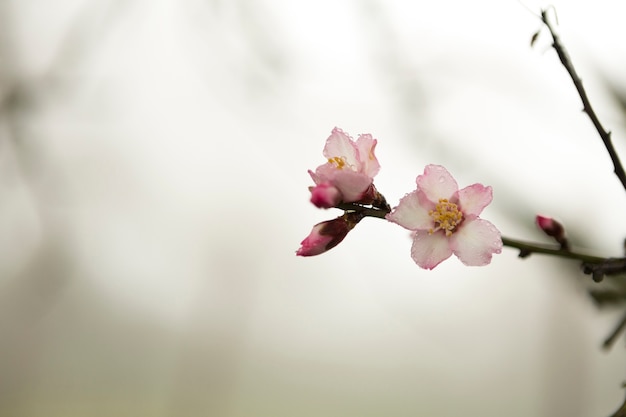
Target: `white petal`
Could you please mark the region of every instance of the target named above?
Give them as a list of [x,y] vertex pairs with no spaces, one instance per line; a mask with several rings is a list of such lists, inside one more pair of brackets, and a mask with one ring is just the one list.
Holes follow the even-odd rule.
[[417,177],[416,181],[419,189],[423,191],[430,201],[437,203],[441,199],[450,199],[458,190],[458,184],[447,170],[443,166],[435,165],[427,165],[424,170],[424,174]]
[[356,142],[360,164],[360,170],[358,170],[372,178],[379,172],[380,166],[375,154],[375,149],[377,142],[372,136],[371,134],[364,134],[359,136]]
[[473,217],[465,220],[461,227],[450,236],[451,240],[451,246],[455,255],[460,259],[463,264],[470,266],[482,266],[491,263],[492,254],[501,252],[502,246],[501,234],[493,224],[485,220]]
[[328,138],[322,154],[327,158],[330,159],[338,157],[339,158],[343,157],[348,165],[356,169],[358,168],[358,158],[356,145],[352,140],[349,135],[345,133],[340,129],[336,127]]
[[487,205],[491,203],[492,199],[492,188],[489,186],[486,187],[477,183],[464,188],[459,191],[459,203],[462,211],[465,216],[473,215],[478,216]]
[[429,210],[433,209],[435,205],[427,199],[423,192],[416,190],[404,196],[400,201],[398,206],[393,209],[391,213],[386,216],[386,219],[395,223],[409,230],[428,230],[435,227],[432,217],[429,214]]
[[417,231],[412,245],[411,254],[414,261],[421,267],[425,269],[432,269],[452,255],[452,251],[449,240],[442,231],[430,234],[426,231]]
[[343,202],[352,202],[360,200],[372,181],[367,175],[348,170],[337,170],[331,183],[338,189],[339,189],[343,197]]

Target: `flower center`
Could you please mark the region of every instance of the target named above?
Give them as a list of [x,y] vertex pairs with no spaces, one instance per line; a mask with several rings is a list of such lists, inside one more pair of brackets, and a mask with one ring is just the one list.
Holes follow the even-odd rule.
[[463,214],[458,208],[457,204],[449,202],[447,199],[440,199],[434,210],[430,210],[429,214],[433,219],[437,227],[429,230],[429,235],[439,230],[444,230],[447,237],[450,236],[458,225],[463,221]]
[[346,161],[345,157],[335,156],[337,157],[330,158],[329,157],[328,162],[336,166],[338,170],[339,169],[343,169],[346,165]]

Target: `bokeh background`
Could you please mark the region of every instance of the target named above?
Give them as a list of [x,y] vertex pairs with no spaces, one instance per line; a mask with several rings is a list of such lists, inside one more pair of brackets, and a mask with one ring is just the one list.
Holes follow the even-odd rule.
[[[314,1],[237,0],[1,0],[0,13],[0,416],[121,416],[300,417],[335,416],[606,416],[622,404],[626,359],[623,339],[607,352],[600,347],[622,314],[619,309],[598,309],[587,293],[589,282],[575,263],[539,256],[522,260],[508,247],[486,268],[466,268],[453,258],[431,271],[420,270],[410,258],[410,238],[405,230],[377,219],[365,219],[337,248],[317,258],[298,258],[293,254],[313,224],[340,214],[316,209],[308,202],[309,169],[323,163],[322,146],[335,125],[354,135],[371,132],[379,141],[377,152],[382,168],[375,184],[393,205],[414,187],[414,180],[428,162],[445,165],[463,186],[476,182],[494,186],[494,203],[483,213],[508,237],[548,242],[532,225],[535,213],[555,216],[565,224],[575,247],[601,256],[622,256],[626,199],[606,153],[544,31],[531,49],[530,38],[542,26],[535,15],[544,3],[492,0],[431,2],[391,0]],[[560,31],[603,123],[613,132],[616,147],[626,156],[622,91],[626,91],[625,8],[619,1],[555,1]]]

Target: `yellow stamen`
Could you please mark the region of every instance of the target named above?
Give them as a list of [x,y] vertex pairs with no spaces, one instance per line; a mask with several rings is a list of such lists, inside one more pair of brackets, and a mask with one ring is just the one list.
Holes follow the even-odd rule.
[[434,210],[430,210],[429,214],[433,219],[437,227],[429,230],[429,235],[439,230],[444,230],[447,237],[450,236],[463,219],[463,213],[458,208],[457,204],[449,202],[447,199],[440,199]]
[[346,165],[346,161],[345,157],[341,157],[337,156],[338,157],[329,158],[328,161],[330,163],[336,165],[337,169],[343,169]]

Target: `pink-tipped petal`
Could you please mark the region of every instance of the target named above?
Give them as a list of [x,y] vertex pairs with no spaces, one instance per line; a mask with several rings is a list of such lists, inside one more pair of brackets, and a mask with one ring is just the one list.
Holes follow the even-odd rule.
[[301,247],[296,252],[296,256],[314,256],[326,252],[328,246],[333,239],[333,236],[321,234],[325,226],[325,222],[315,225],[310,233],[301,243]]
[[355,212],[349,212],[335,219],[319,223],[314,226],[309,234],[301,243],[301,247],[296,251],[296,255],[301,256],[314,256],[325,252],[331,249],[340,243],[345,238],[349,231],[353,229],[365,216],[364,214]]
[[456,256],[460,259],[463,264],[470,266],[483,266],[489,264],[494,253],[500,253],[503,245],[500,232],[493,224],[488,221],[474,217],[470,217],[464,221],[462,225],[450,238],[450,246]]
[[556,236],[564,233],[564,229],[562,225],[557,221],[552,218],[539,215],[536,215],[536,221],[537,225],[549,236]]
[[379,172],[380,165],[375,155],[375,148],[378,142],[372,136],[371,134],[363,134],[358,137],[356,142],[359,158],[361,164],[360,171],[372,178]]
[[458,185],[456,181],[444,167],[439,165],[429,165],[425,167],[423,175],[419,175],[416,180],[418,188],[423,191],[430,201],[437,203],[441,199],[450,199],[458,190]]
[[539,215],[537,215],[536,218],[536,222],[539,227],[543,230],[549,229],[553,227],[554,221],[552,218]]
[[436,206],[428,200],[422,191],[417,190],[405,195],[400,201],[399,205],[392,210],[391,213],[386,215],[386,219],[410,230],[428,230],[435,227],[433,219],[429,214],[429,210],[431,210]]
[[452,251],[449,245],[448,239],[443,232],[438,232],[430,234],[426,231],[418,230],[415,234],[411,250],[411,255],[416,264],[425,269],[433,269],[440,263],[448,258],[452,255]]
[[477,183],[466,187],[459,191],[458,197],[460,206],[465,216],[469,216],[473,215],[478,216],[487,205],[491,203],[492,199],[492,189],[490,186],[486,186]]
[[358,160],[358,151],[356,146],[349,135],[345,133],[339,128],[335,127],[327,140],[322,154],[328,159],[337,158],[345,158],[345,163],[353,169],[357,169],[359,161]]
[[318,208],[328,208],[335,207],[342,199],[341,192],[335,187],[328,183],[323,183],[311,188],[311,197],[310,201]]

